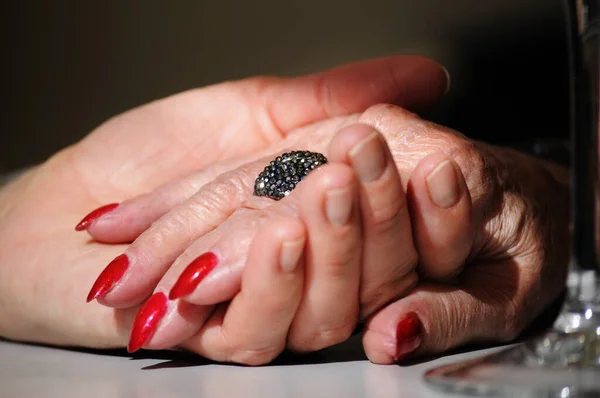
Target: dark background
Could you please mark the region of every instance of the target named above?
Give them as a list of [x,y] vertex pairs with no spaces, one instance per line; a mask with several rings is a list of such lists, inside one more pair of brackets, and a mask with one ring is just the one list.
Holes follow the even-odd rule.
[[107,118],[140,104],[193,87],[259,74],[293,75],[315,71],[349,61],[397,53],[419,53],[436,59],[447,66],[453,78],[452,91],[439,108],[427,116],[473,137],[497,143],[512,143],[532,137],[559,137],[567,135],[567,72],[563,8],[560,0],[317,0],[213,1],[191,0],[97,1],[61,0],[60,2],[26,1],[1,6],[2,74],[2,112],[0,122],[0,173],[42,161],[57,150],[78,140]]

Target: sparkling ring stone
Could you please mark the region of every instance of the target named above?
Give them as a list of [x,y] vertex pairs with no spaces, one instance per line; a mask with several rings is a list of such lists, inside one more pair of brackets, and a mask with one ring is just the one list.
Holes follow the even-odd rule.
[[297,185],[302,180],[312,171],[322,165],[327,163],[327,158],[323,155],[319,153],[307,151],[292,151],[281,155],[272,160],[268,166],[261,172],[255,181],[254,190],[254,195],[259,196],[266,196],[275,200],[279,200],[288,195]]

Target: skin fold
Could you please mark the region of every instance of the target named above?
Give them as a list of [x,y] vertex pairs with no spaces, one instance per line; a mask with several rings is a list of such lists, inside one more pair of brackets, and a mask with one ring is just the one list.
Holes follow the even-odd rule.
[[[291,81],[264,78],[215,86],[159,101],[109,121],[80,143],[60,153],[0,191],[0,329],[0,335],[17,340],[94,347],[124,347],[127,343],[135,314],[154,290],[168,292],[183,270],[195,257],[216,246],[237,271],[219,274],[216,267],[203,282],[197,296],[179,299],[178,309],[167,314],[145,348],[166,348],[178,345],[215,360],[257,364],[269,362],[285,348],[306,352],[345,340],[360,318],[366,321],[363,345],[371,361],[390,364],[409,352],[415,355],[443,351],[470,341],[510,341],[561,292],[566,268],[568,182],[565,170],[516,152],[472,141],[455,132],[423,120],[403,108],[418,110],[437,101],[446,91],[445,72],[429,60],[393,57]],[[290,148],[300,147],[325,153],[332,163],[308,176],[290,196],[273,205],[268,199],[251,197],[253,180],[268,160]],[[354,204],[334,250],[356,247],[361,251],[334,264],[318,260],[333,254],[310,239],[325,229],[318,221],[319,199],[346,187]],[[133,266],[100,302],[85,303],[86,294],[106,264],[124,252],[132,253]],[[370,161],[381,151],[388,162],[383,175],[365,183],[352,151],[375,133]],[[427,183],[435,170],[446,164],[446,176],[455,175],[458,199],[447,207],[434,206]],[[90,210],[115,201],[120,206],[92,223],[87,233],[75,233],[72,226]],[[324,316],[337,313],[349,315],[340,319],[309,318],[310,309]],[[282,260],[283,247],[300,249]],[[282,263],[293,263],[293,272],[280,272]],[[405,235],[400,251],[395,243],[400,230]],[[347,296],[336,302],[331,286]],[[396,70],[395,89],[390,89],[390,71]],[[403,106],[373,104],[389,102]]]
[[[0,191],[0,332],[0,336],[11,339],[49,344],[101,348],[126,346],[136,308],[119,310],[85,303],[85,298],[95,279],[108,262],[126,249],[126,244],[105,245],[95,242],[84,234],[74,232],[73,228],[85,213],[106,203],[119,202],[156,189],[198,170],[206,170],[209,181],[223,171],[237,166],[236,157],[251,154],[282,138],[287,131],[328,118],[361,111],[378,102],[394,103],[414,110],[425,109],[435,104],[447,91],[448,81],[443,68],[433,61],[415,56],[393,56],[346,65],[316,74],[292,78],[259,77],[192,90],[139,107],[109,120],[80,142],[56,154],[39,166],[33,168]],[[167,203],[163,213],[178,203]],[[198,187],[189,187],[190,193]]]
[[[554,238],[566,243],[566,218],[557,217],[558,207],[566,203],[568,190],[564,171],[516,152],[471,141],[452,131],[422,120],[415,115],[392,105],[376,105],[362,114],[343,121],[332,119],[333,128],[321,126],[312,132],[303,129],[289,135],[280,148],[303,147],[297,142],[311,142],[312,148],[326,152],[335,161],[349,161],[344,141],[362,142],[376,128],[381,132],[397,169],[413,218],[399,222],[400,230],[408,229],[415,238],[415,245],[410,242],[411,235],[401,240],[398,229],[387,231],[391,242],[410,241],[400,252],[386,247],[361,269],[360,299],[352,311],[344,307],[349,300],[343,298],[326,312],[347,314],[341,326],[336,322],[327,330],[318,329],[324,317],[303,317],[303,309],[312,314],[319,313],[319,308],[352,288],[347,287],[333,296],[313,294],[305,288],[306,299],[296,309],[297,322],[291,321],[286,347],[299,351],[315,350],[346,339],[356,324],[361,305],[370,309],[362,314],[367,320],[367,331],[364,336],[367,353],[375,362],[388,363],[396,360],[398,347],[396,323],[401,323],[403,314],[418,312],[426,335],[416,348],[418,353],[440,352],[467,342],[482,341],[507,341],[513,338],[561,292],[567,258],[564,246],[549,244]],[[253,262],[247,260],[250,243],[272,218],[284,216],[306,218],[302,213],[303,201],[315,196],[316,184],[333,164],[324,167],[319,177],[308,178],[284,201],[274,203],[267,199],[252,197],[252,182],[260,168],[284,149],[278,149],[271,155],[224,174],[202,189],[186,203],[163,217],[133,243],[135,255],[145,259],[158,257],[141,254],[148,247],[155,251],[155,235],[181,241],[180,251],[163,263],[150,263],[165,270],[157,284],[148,284],[155,291],[168,291],[181,272],[192,259],[216,246],[226,265],[213,271],[201,283],[197,293],[181,299],[196,306],[195,320],[191,320],[189,307],[170,305],[169,314],[145,347],[158,349],[180,344],[203,355],[222,360],[267,362],[279,353],[280,349],[258,354],[259,359],[238,354],[247,351],[235,344],[240,328],[227,329],[224,309],[211,315],[214,308],[206,305],[228,300],[238,293],[244,268]],[[426,176],[446,157],[451,158],[464,179],[468,211],[458,211],[453,207],[437,217],[427,197]],[[191,215],[181,217],[181,209],[193,209],[202,215],[206,197],[212,197],[210,192],[226,192],[219,200],[226,203],[232,198],[231,181],[242,200],[237,206],[230,206],[218,222]],[[141,303],[152,292],[141,289],[137,279],[121,283],[101,301],[107,305],[122,306],[120,297],[137,297]],[[431,280],[453,276],[465,266],[456,284],[432,284]],[[422,283],[413,292],[411,274],[420,263]],[[397,263],[371,273],[372,264],[378,264],[386,257],[395,259]],[[98,227],[101,233],[128,228],[115,219],[116,225]],[[319,267],[308,252],[305,268],[314,273]],[[562,193],[550,201],[543,194],[549,190]],[[336,252],[338,257],[350,252],[351,245]],[[334,247],[339,237],[333,237],[327,244]],[[398,206],[392,217],[407,207]],[[205,227],[221,222],[214,230]],[[309,287],[318,283],[307,278]],[[135,209],[137,198],[128,204]],[[178,243],[169,243],[168,248],[177,247]],[[391,302],[386,309],[373,312]],[[410,253],[419,253],[420,261]]]

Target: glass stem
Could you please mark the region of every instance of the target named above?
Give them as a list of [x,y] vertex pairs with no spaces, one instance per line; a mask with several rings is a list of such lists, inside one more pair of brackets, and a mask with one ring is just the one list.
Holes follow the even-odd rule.
[[572,227],[572,253],[569,276],[567,283],[567,297],[562,313],[555,322],[554,329],[563,332],[575,332],[593,326],[593,322],[597,322],[600,315],[600,287],[598,253],[600,238],[598,217],[600,205],[600,191],[598,183],[598,136],[600,132],[598,121],[600,64],[599,60],[600,36],[600,0],[575,0],[566,2],[568,19],[567,26],[570,55],[570,68],[572,152],[572,176],[571,205]]

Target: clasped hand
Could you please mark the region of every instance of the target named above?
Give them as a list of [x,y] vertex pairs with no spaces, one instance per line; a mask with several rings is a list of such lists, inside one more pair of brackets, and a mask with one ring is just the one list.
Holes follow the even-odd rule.
[[[129,350],[181,347],[218,361],[258,364],[270,362],[286,348],[298,352],[314,351],[346,340],[359,322],[365,322],[363,345],[368,358],[377,363],[392,363],[408,356],[441,352],[465,343],[479,341],[509,341],[561,292],[568,253],[562,247],[567,240],[567,183],[565,170],[513,151],[476,142],[410,113],[434,105],[445,93],[448,83],[444,70],[432,61],[417,57],[387,57],[294,79],[256,78],[199,89],[152,103],[110,120],[78,144],[61,152],[0,191],[0,320],[0,335],[19,340],[103,348],[129,346]],[[327,165],[309,174],[290,195],[280,201],[252,196],[254,179],[273,157],[295,148],[321,152],[330,159]],[[82,214],[102,205],[79,225],[88,232],[77,234],[71,229]]]

